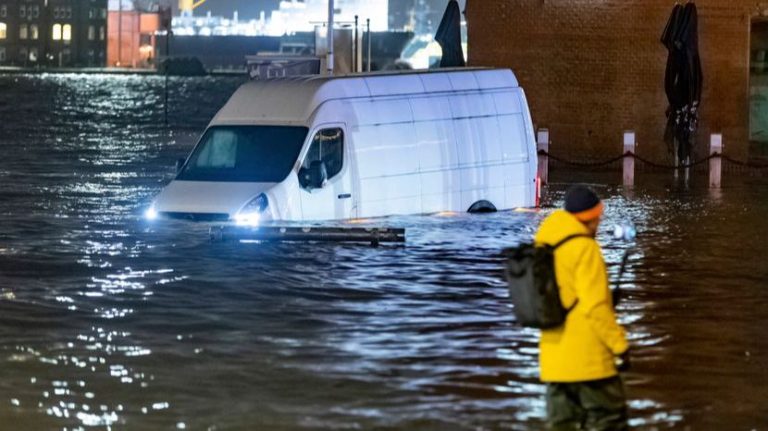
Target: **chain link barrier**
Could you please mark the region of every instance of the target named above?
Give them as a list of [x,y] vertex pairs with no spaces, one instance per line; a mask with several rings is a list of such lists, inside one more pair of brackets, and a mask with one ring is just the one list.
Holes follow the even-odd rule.
[[553,155],[544,150],[539,150],[538,155],[547,157],[559,163],[580,167],[600,167],[607,166],[622,160],[627,157],[631,157],[638,161],[654,168],[670,170],[693,168],[701,165],[715,158],[719,158],[729,163],[742,167],[759,170],[768,169],[768,164],[748,162],[737,160],[725,155],[716,152],[707,157],[693,162],[676,165],[659,163],[649,160],[629,151],[623,154],[603,161],[589,162],[580,162],[567,160]]
[[539,150],[538,153],[539,156],[546,156],[555,161],[565,164],[574,166],[585,167],[599,167],[606,166],[621,160],[629,153],[618,156],[605,161],[593,162],[581,162],[571,161],[561,158],[554,156],[543,150]]
[[751,169],[755,169],[759,170],[768,169],[768,164],[764,163],[759,163],[740,161],[732,158],[728,156],[722,155],[722,159],[728,162],[737,166],[744,167]]

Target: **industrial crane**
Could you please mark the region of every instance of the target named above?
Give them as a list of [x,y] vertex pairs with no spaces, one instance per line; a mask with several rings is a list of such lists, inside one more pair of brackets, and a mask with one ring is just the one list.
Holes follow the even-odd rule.
[[207,0],[179,0],[178,6],[181,15],[191,15],[193,10],[202,5]]

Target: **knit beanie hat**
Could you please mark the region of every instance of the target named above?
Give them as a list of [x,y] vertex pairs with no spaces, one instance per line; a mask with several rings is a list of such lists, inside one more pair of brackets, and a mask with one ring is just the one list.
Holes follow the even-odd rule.
[[604,206],[595,192],[591,189],[583,185],[574,185],[567,190],[565,197],[565,210],[573,215],[579,220],[583,222],[587,222],[600,217],[602,214]]

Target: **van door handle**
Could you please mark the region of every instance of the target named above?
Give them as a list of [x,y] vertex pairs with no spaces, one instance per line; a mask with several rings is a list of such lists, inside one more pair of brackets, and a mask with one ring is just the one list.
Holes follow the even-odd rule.
[[352,197],[352,195],[348,193],[343,193],[345,194],[340,194],[338,195],[338,199],[348,199]]

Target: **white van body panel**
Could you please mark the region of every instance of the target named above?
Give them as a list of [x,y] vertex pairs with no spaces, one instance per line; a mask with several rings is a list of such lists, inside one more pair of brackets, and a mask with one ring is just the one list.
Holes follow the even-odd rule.
[[155,210],[161,212],[187,214],[226,214],[230,217],[238,212],[242,207],[262,193],[271,195],[268,219],[298,219],[302,217],[298,191],[299,187],[297,176],[293,172],[286,180],[280,183],[248,183],[244,182],[232,183],[204,181],[173,181],[160,192],[155,201]]
[[273,188],[277,183],[233,183],[202,181],[173,181],[164,188],[155,201],[163,203],[159,210],[166,211],[189,213],[234,213],[249,201],[260,194]]
[[[241,86],[208,126],[302,126],[309,130],[293,170],[282,183],[214,183],[174,181],[158,196],[154,206],[158,212],[193,212],[228,213],[232,217],[245,205],[262,192],[268,197],[269,205],[264,218],[279,220],[328,220],[448,211],[465,212],[477,201],[488,200],[498,209],[534,206],[536,197],[535,182],[537,158],[534,134],[525,94],[511,71],[503,69],[443,69],[445,70],[352,75],[335,77],[319,76],[252,81]],[[330,178],[324,187],[309,191],[299,185],[298,174],[316,134],[329,127],[343,131],[343,164],[338,174]]]

